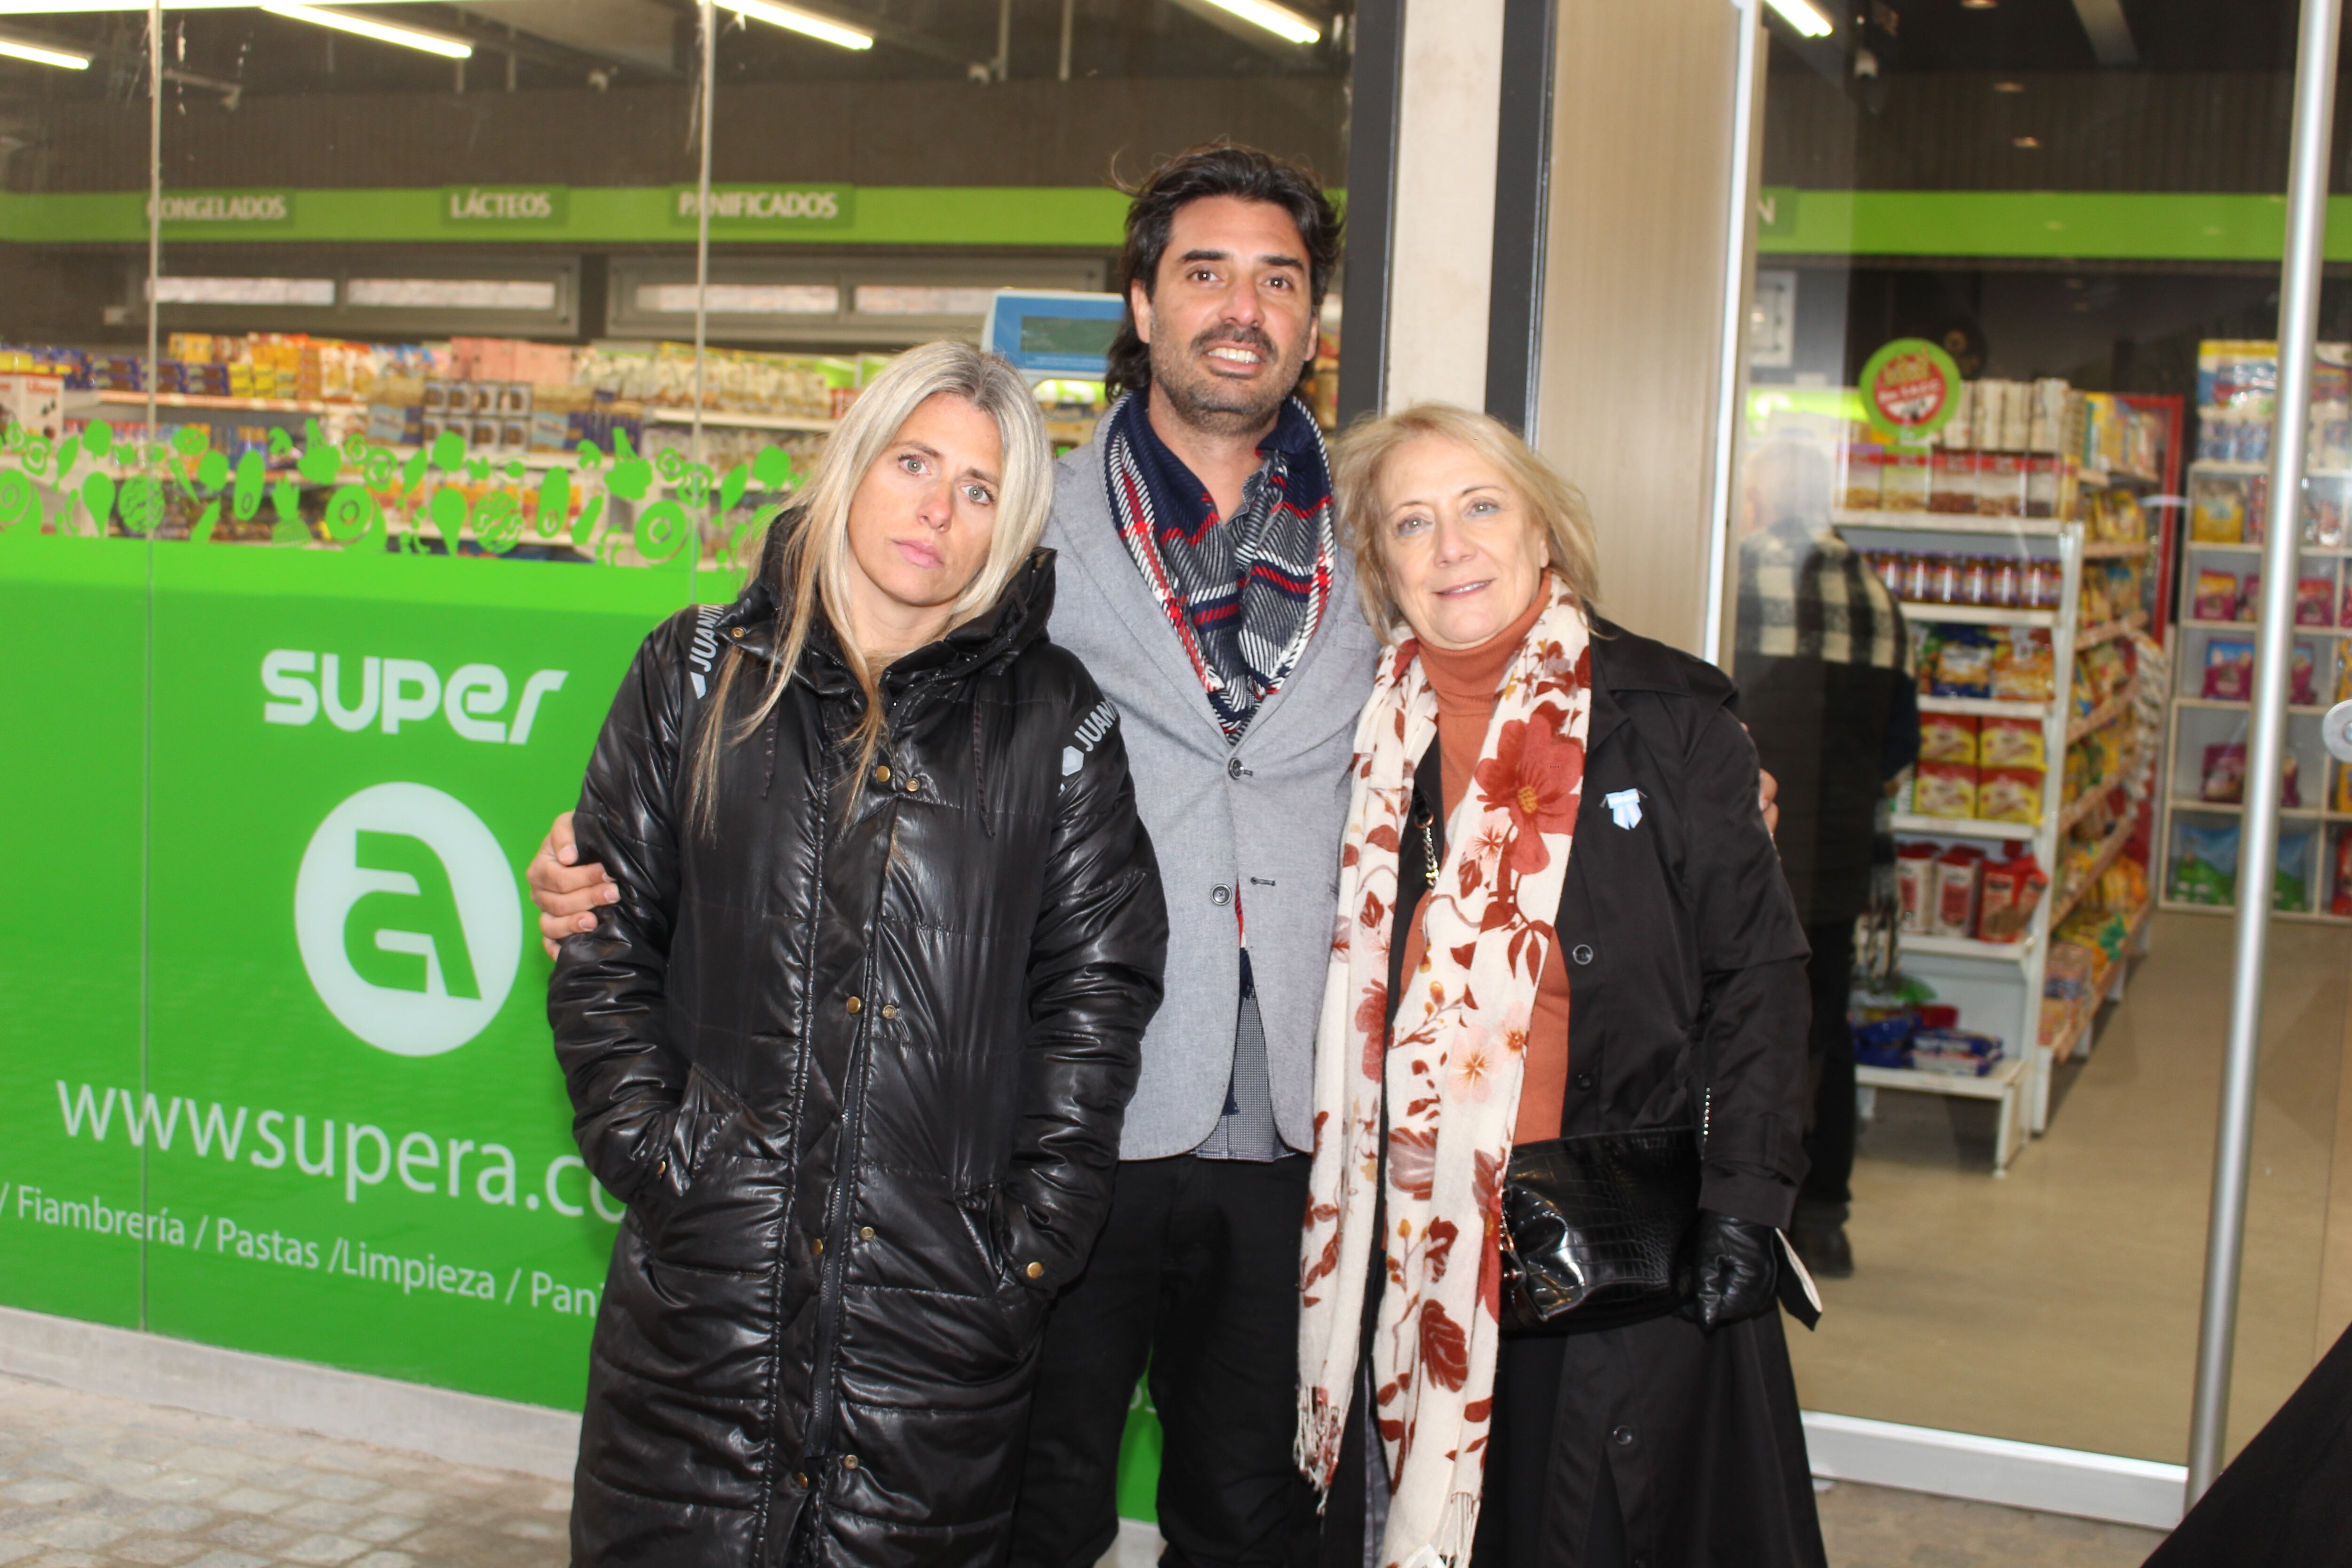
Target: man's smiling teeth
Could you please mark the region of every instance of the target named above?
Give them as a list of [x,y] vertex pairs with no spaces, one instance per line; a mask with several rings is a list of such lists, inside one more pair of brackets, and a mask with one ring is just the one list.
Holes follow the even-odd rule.
[[1221,347],[1209,350],[1211,356],[1243,363],[1261,363],[1261,356],[1250,350],[1234,347]]

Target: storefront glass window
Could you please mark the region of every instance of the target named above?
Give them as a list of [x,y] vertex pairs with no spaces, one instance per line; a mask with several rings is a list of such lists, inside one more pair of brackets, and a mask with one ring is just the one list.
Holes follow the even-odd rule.
[[[2252,650],[2251,527],[2267,448],[2295,16],[2294,6],[1934,6],[1873,4],[1813,39],[1772,23],[1742,498],[1730,522],[1727,647],[1766,764],[1784,773],[1783,852],[1814,936],[1821,1075],[1799,1238],[1824,1275],[1825,1320],[1793,1345],[1805,1404],[1822,1411],[2178,1463],[2186,1450],[2228,973]],[[2231,1442],[2242,1442],[2311,1365],[2348,948],[2328,770],[2316,718],[2345,679],[2340,626],[2340,367],[2316,411],[2305,609],[2267,999],[2266,1057]]]
[[[1349,17],[1318,14],[1307,42],[1194,4],[697,5],[635,0],[260,5],[85,4],[0,23],[0,638],[21,765],[2,784],[26,878],[5,921],[0,984],[25,1001],[0,1027],[0,1129],[29,1162],[0,1196],[0,1293],[8,1303],[552,1405],[574,1403],[618,1208],[581,1167],[540,1001],[547,968],[520,881],[550,817],[573,799],[585,754],[639,640],[667,614],[729,599],[840,416],[890,354],[940,335],[982,339],[1003,289],[1085,295],[1045,350],[1099,356],[1129,181],[1163,155],[1222,135],[1307,160],[1343,191]],[[1099,373],[1036,378],[1056,441],[1082,443],[1104,405]]]

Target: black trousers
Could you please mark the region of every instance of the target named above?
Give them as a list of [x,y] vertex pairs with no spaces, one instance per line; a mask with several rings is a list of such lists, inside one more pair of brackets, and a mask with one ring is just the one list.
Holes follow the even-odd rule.
[[1157,1507],[1168,1568],[1303,1568],[1314,1561],[1318,1534],[1315,1496],[1293,1461],[1297,1413],[1299,1249],[1310,1163],[1303,1154],[1264,1163],[1185,1157],[1120,1164],[1109,1219],[1084,1273],[1057,1300],[1045,1330],[1013,1532],[1013,1568],[1092,1568],[1117,1538],[1116,1466],[1131,1394],[1149,1363],[1150,1393],[1165,1435]]
[[1808,927],[1807,935],[1812,950],[1806,965],[1812,1003],[1812,1020],[1809,1039],[1811,1069],[1816,1080],[1811,1117],[1803,1147],[1811,1165],[1801,1190],[1801,1199],[1843,1205],[1848,1204],[1856,1139],[1855,1065],[1847,1015],[1853,969],[1853,921]]

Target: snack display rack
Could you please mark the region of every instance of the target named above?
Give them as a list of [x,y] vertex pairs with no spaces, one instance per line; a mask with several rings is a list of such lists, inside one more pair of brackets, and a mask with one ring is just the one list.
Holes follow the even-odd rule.
[[[2275,345],[2264,342],[2211,341],[2200,345],[2199,458],[2190,465],[2177,608],[2179,658],[2170,690],[2161,844],[2165,854],[2160,908],[2192,912],[2234,911],[2259,582],[2275,405]],[[2286,753],[2273,910],[2279,920],[2352,924],[2352,771],[2330,760],[2321,742],[2321,720],[2331,701],[2352,694],[2352,374],[2347,374],[2347,344],[2320,344],[2299,544]]]
[[[1989,1100],[1995,1104],[1994,1171],[2002,1172],[2029,1136],[2048,1127],[2054,1066],[2089,1049],[2103,1004],[2121,996],[2134,954],[2145,951],[2149,909],[2144,868],[2152,828],[2149,782],[2160,725],[2162,654],[2146,635],[2164,555],[2139,499],[2164,489],[2173,412],[2156,409],[2142,423],[2162,434],[2136,448],[2137,465],[2091,466],[2073,454],[2099,447],[2081,432],[2081,395],[2060,438],[2059,480],[2033,508],[2055,516],[1959,511],[1952,503],[1837,510],[1837,531],[1893,587],[1913,628],[1914,659],[1939,660],[1938,639],[2018,650],[2017,668],[2036,670],[1974,695],[1937,694],[1937,679],[1922,679],[1922,731],[1999,735],[2004,754],[1985,751],[1981,802],[1964,794],[1958,802],[1919,789],[1919,767],[1899,793],[1892,823],[1899,850],[1940,863],[1983,852],[2017,895],[1998,926],[1989,915],[1968,935],[1906,929],[1900,938],[1901,967],[1958,1014],[1958,1029],[1999,1037],[2001,1055],[1972,1072],[1858,1063],[1857,1082],[1868,1087]],[[1955,592],[1955,573],[1990,579]],[[1939,589],[1929,582],[1930,564],[1946,574]]]

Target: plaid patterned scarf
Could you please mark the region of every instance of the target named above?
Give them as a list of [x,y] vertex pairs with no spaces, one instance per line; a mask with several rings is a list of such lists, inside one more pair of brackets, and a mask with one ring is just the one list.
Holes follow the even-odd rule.
[[1742,542],[1736,647],[1741,651],[1779,658],[1817,658],[1829,664],[1901,668],[1907,650],[1904,622],[1895,600],[1866,563],[1836,534],[1825,530],[1817,534],[1799,521],[1779,522]]
[[1204,488],[1150,427],[1144,393],[1127,395],[1112,412],[1106,435],[1108,500],[1122,539],[1186,650],[1230,744],[1238,742],[1256,710],[1294,668],[1318,624],[1332,591],[1335,528],[1328,460],[1319,431],[1307,409],[1294,398],[1283,405],[1275,429],[1260,448],[1263,465],[1245,485],[1241,506],[1231,519],[1222,518]]

